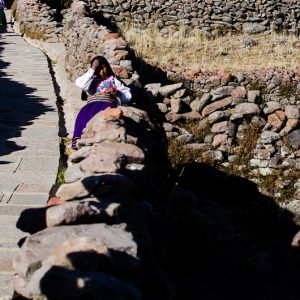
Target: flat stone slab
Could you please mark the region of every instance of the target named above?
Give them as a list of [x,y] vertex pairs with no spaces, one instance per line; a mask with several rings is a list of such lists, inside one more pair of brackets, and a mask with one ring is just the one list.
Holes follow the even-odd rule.
[[6,273],[1,274],[0,272],[0,299],[3,300],[8,300],[12,299],[13,291],[13,274],[8,274],[10,273],[4,274]]
[[12,194],[10,200],[9,198],[8,204],[13,205],[27,205],[32,207],[33,206],[45,206],[47,203],[49,197],[49,193],[18,193],[16,192]]
[[[23,205],[25,206],[17,205],[1,205],[0,203],[0,215],[12,215],[19,216],[22,212],[24,210],[29,208],[30,207]],[[30,208],[32,207],[31,205]]]
[[47,258],[53,249],[68,240],[80,237],[85,237],[95,239],[97,243],[99,243],[115,251],[120,251],[125,253],[134,260],[138,260],[137,255],[137,245],[135,242],[131,233],[127,232],[120,226],[112,226],[105,224],[98,224],[83,225],[67,226],[63,226],[48,228],[45,229],[28,237],[22,246],[19,253],[14,260],[14,266],[20,275],[26,275],[29,269],[33,270],[33,269],[40,265],[41,262]]
[[54,172],[44,173],[40,171],[33,171],[31,172],[27,171],[23,171],[17,170],[16,172],[8,176],[8,174],[4,172],[0,172],[0,185],[11,184],[9,183],[16,184],[34,184],[38,183],[39,184],[46,185],[53,184],[55,181],[57,176],[57,172],[56,171]]
[[17,244],[20,239],[26,236],[28,236],[29,235],[25,233],[16,228],[16,224],[19,217],[19,216],[4,215],[0,215],[0,247],[4,248],[5,247],[11,248],[12,247],[17,247]]
[[1,272],[14,272],[15,270],[13,269],[12,262],[14,257],[15,257],[19,250],[20,249],[16,247],[14,248],[4,248],[0,247],[0,268]]

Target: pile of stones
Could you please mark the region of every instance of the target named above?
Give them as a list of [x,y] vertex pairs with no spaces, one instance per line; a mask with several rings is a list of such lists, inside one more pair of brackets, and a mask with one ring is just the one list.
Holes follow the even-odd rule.
[[[283,168],[286,175],[290,172],[300,169],[300,153],[299,104],[298,95],[293,93],[289,97],[280,95],[279,91],[271,93],[264,93],[260,90],[255,90],[241,84],[236,77],[231,77],[231,81],[223,79],[223,86],[218,86],[212,89],[202,89],[199,97],[195,98],[183,84],[179,83],[163,86],[159,83],[145,85],[146,92],[154,99],[154,104],[159,112],[166,118],[163,124],[167,138],[172,138],[179,142],[184,143],[186,148],[200,153],[200,157],[207,157],[226,168],[239,161],[241,170],[246,169],[246,165],[250,167],[250,174],[264,176],[274,174]],[[242,149],[246,142],[249,146],[247,156],[249,160],[241,163],[242,159],[238,159]],[[187,128],[186,124],[193,122],[197,134]],[[299,190],[299,182],[293,182],[295,189]],[[279,186],[286,185],[282,181]],[[299,191],[294,195],[298,198]],[[253,134],[250,136],[251,129]]]

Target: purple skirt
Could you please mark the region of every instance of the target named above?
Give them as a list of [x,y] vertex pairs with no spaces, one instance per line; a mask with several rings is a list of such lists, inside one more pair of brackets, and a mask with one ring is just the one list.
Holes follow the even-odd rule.
[[72,140],[72,147],[73,149],[77,149],[76,144],[76,139],[80,139],[84,129],[89,121],[99,112],[104,110],[109,107],[110,107],[114,108],[118,106],[116,104],[112,102],[98,101],[95,101],[88,103],[83,107],[82,107],[77,116],[75,124],[73,137]]

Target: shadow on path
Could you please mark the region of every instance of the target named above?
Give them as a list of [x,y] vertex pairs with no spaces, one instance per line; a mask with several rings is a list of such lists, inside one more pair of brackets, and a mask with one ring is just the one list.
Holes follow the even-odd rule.
[[[12,64],[7,62],[3,61],[3,53],[5,50],[5,45],[9,45],[0,36],[0,87],[1,85],[0,94],[0,156],[27,148],[25,146],[19,145],[16,138],[20,137],[26,126],[33,124],[34,120],[40,116],[53,109],[42,103],[47,99],[33,95],[36,89],[19,82],[11,75],[7,74],[6,69]],[[22,57],[16,57],[16,59],[20,60],[19,65],[20,71],[27,72],[27,69],[22,70]]]

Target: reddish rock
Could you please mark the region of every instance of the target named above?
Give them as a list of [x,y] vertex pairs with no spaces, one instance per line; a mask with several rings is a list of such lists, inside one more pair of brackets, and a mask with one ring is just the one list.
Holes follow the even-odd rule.
[[297,247],[297,249],[300,245],[300,230],[294,237],[292,243],[290,244],[294,247]]
[[208,105],[204,108],[202,112],[202,116],[207,116],[217,110],[225,108],[231,104],[232,100],[232,98],[230,97],[223,99],[219,101],[214,102]]
[[226,141],[227,137],[227,135],[223,134],[217,134],[214,138],[212,145],[215,147],[219,146],[222,142]]
[[221,71],[217,73],[219,74],[217,75],[221,76],[221,85],[226,85],[231,81],[233,80],[233,76],[230,72],[222,71]]
[[124,60],[128,58],[128,51],[122,50],[117,50],[113,52],[112,56],[118,60]]
[[279,110],[275,112],[278,117],[281,121],[285,121],[286,117],[286,113],[280,110]]
[[243,99],[247,97],[247,92],[245,88],[246,87],[242,87],[240,86],[236,88],[232,91],[231,96],[235,99]]
[[111,66],[114,73],[121,78],[127,79],[129,78],[127,70],[119,66],[111,65],[113,66]]
[[74,2],[71,7],[72,9],[72,13],[77,13],[83,16],[84,16],[86,12],[85,7],[85,6],[84,2],[80,1],[76,2]]
[[103,37],[104,42],[105,41],[115,39],[119,39],[120,37],[121,36],[117,33],[110,33],[106,35]]
[[268,123],[272,125],[272,129],[276,131],[280,129],[282,127],[283,123],[282,121],[277,114],[278,113],[275,113],[268,116]]
[[291,128],[295,128],[296,127],[298,123],[298,119],[288,119],[286,126]]
[[119,108],[108,108],[103,111],[103,118],[104,120],[121,119],[123,116],[123,111]]
[[53,197],[49,199],[47,203],[47,206],[60,205],[65,203],[66,202],[59,197]]

